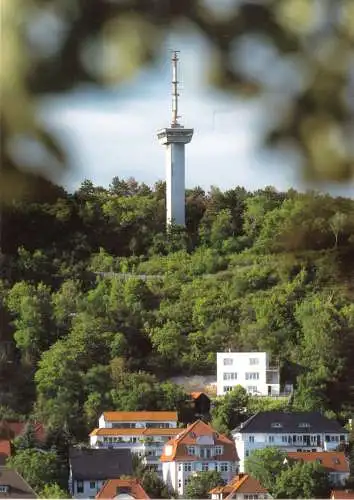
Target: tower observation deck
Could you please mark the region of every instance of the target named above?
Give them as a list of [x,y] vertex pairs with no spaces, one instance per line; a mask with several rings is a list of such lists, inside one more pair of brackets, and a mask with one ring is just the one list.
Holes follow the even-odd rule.
[[178,106],[178,69],[177,65],[178,61],[178,51],[174,51],[172,57],[172,118],[170,127],[164,128],[157,132],[157,137],[159,141],[166,149],[166,225],[177,224],[175,225],[185,226],[185,145],[189,143],[192,139],[194,130],[189,128],[185,128],[179,123]]

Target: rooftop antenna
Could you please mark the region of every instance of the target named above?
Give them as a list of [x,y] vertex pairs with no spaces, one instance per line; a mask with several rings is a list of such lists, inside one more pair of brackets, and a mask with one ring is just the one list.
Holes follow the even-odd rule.
[[177,64],[179,60],[178,57],[179,50],[174,50],[172,56],[172,118],[171,127],[179,127],[178,118],[181,118],[178,114],[178,99],[179,95],[178,90],[178,83],[179,83],[178,79]]

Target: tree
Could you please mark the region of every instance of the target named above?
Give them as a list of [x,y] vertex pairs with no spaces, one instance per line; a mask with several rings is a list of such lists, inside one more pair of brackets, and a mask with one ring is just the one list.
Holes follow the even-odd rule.
[[225,485],[225,483],[219,471],[207,471],[205,472],[199,472],[194,475],[190,476],[189,480],[186,487],[185,494],[186,498],[197,499],[204,499],[209,497],[209,491],[217,486]]
[[348,222],[348,218],[347,214],[341,212],[337,212],[330,218],[329,223],[334,235],[335,239],[334,249],[335,248],[337,248],[339,240],[339,236],[342,230],[343,231],[344,230]]
[[55,483],[51,483],[44,486],[44,488],[40,491],[39,496],[39,498],[56,499],[67,499],[68,497],[68,492],[60,487],[59,485]]
[[150,497],[154,499],[164,499],[171,498],[170,492],[165,484],[161,478],[153,471],[145,471],[142,476],[141,480],[141,484],[143,488]]
[[39,447],[39,444],[36,438],[35,432],[35,428],[32,422],[30,421],[28,422],[27,422],[25,427],[21,435],[17,437],[14,441],[14,443],[16,450],[27,449],[36,448],[34,447]]
[[32,449],[24,449],[19,451],[13,456],[12,456],[7,460],[6,465],[17,470],[36,492],[39,492],[43,490],[47,484],[56,483],[60,484],[63,480],[63,474],[65,474],[55,452],[49,451],[39,451]]
[[220,432],[227,434],[247,418],[247,408],[249,397],[246,390],[238,384],[234,389],[216,400],[215,404],[211,412],[212,420],[212,427],[216,428]]
[[272,495],[276,483],[277,477],[286,467],[285,462],[284,462],[287,456],[284,452],[272,447],[262,449],[253,451],[245,461],[245,468],[246,472],[257,479],[263,487],[267,489]]
[[280,472],[276,479],[275,484],[272,490],[273,495],[277,498],[284,499],[289,498],[302,498],[306,499],[313,498],[328,498],[329,496],[331,486],[328,478],[328,474],[322,466],[315,462],[306,462],[296,461],[293,465],[289,466]]

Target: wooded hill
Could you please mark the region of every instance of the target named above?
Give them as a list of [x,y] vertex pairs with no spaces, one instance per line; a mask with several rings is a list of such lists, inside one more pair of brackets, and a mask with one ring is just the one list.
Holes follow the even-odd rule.
[[175,227],[165,233],[165,184],[157,183],[153,189],[132,179],[125,181],[115,178],[108,190],[86,181],[73,195],[49,183],[41,191],[41,197],[27,196],[4,207],[2,220],[1,341],[1,412],[3,417],[17,413],[34,415],[52,427],[67,425],[72,433],[82,437],[95,425],[98,413],[105,409],[173,409],[186,395],[165,380],[178,374],[212,374],[216,372],[216,352],[230,348],[234,350],[266,350],[281,363],[284,377],[297,385],[292,407],[306,410],[319,409],[346,419],[354,408],[354,200],[313,193],[278,192],[271,187],[251,193],[240,187],[223,192],[214,187],[207,194],[199,187],[186,192],[187,231]]

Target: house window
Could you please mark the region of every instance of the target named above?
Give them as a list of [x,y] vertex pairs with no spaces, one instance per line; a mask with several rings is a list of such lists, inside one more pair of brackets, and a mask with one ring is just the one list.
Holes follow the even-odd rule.
[[345,436],[344,435],[340,435],[340,441],[345,441]]
[[288,437],[283,435],[282,438],[282,442],[284,443],[288,443]]
[[249,438],[249,442],[254,443],[254,436],[251,436],[250,434]]
[[84,491],[84,485],[82,480],[78,480],[77,483],[77,493],[83,493]]
[[90,489],[95,489],[96,487],[96,482],[94,481],[90,481]]
[[195,455],[195,447],[193,446],[188,446],[187,451],[188,451],[188,455]]
[[268,440],[269,440],[270,443],[274,443],[274,436],[269,436]]
[[6,493],[8,492],[9,486],[7,485],[0,485],[0,492],[2,493]]
[[248,380],[258,380],[259,378],[259,373],[257,372],[246,372],[245,375],[245,379]]
[[258,500],[258,498],[259,498],[257,494],[244,494],[244,500]]
[[207,471],[209,470],[209,464],[207,463],[202,463],[202,471],[206,472]]
[[223,450],[221,446],[216,446],[215,449],[215,455],[222,455]]
[[247,386],[247,391],[250,393],[256,393],[257,391],[257,386]]
[[188,483],[188,478],[185,478],[184,481],[184,482],[185,487]]
[[178,481],[178,488],[181,488],[182,486],[182,482],[180,478]]
[[282,424],[281,423],[275,422],[276,423],[272,423],[271,426],[273,428],[282,428]]
[[231,386],[224,386],[223,388],[224,392],[229,392],[233,390],[233,387]]
[[236,380],[237,378],[237,372],[225,372],[223,375],[223,379],[226,380]]
[[249,450],[246,450],[245,454],[247,458],[249,455]]
[[225,366],[228,365],[232,365],[233,363],[233,359],[231,358],[224,358],[223,363]]
[[258,365],[259,363],[259,358],[249,358],[249,364],[252,365]]
[[178,470],[181,471],[182,471],[182,465],[184,464],[179,464],[178,466]]
[[192,464],[188,462],[189,463],[184,463],[184,470],[185,472],[189,472],[192,471]]
[[310,426],[310,424],[305,422],[303,422],[299,424],[299,427],[302,428],[309,428]]
[[220,466],[220,472],[227,472],[229,470],[228,465],[228,463],[221,463]]

